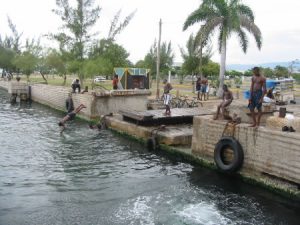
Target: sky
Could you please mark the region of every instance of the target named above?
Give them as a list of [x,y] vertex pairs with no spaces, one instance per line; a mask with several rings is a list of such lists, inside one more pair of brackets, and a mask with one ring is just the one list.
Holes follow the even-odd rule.
[[[179,47],[185,47],[186,42],[191,33],[197,31],[201,24],[196,24],[185,31],[182,31],[183,23],[191,12],[198,8],[202,1],[200,0],[95,0],[95,4],[101,7],[100,17],[94,29],[99,32],[98,38],[107,37],[109,28],[111,21],[118,10],[122,9],[121,19],[124,19],[127,15],[136,10],[136,14],[124,31],[117,38],[117,43],[122,45],[130,54],[129,59],[134,63],[142,59],[148,52],[155,39],[158,39],[159,27],[159,20],[162,19],[162,41],[171,42],[175,56],[174,62],[182,62]],[[248,33],[249,41],[248,51],[245,55],[239,45],[239,41],[235,35],[230,38],[227,47],[227,64],[258,64],[270,62],[289,62],[300,58],[300,0],[242,0],[243,3],[251,7],[255,16],[255,23],[260,28],[263,38],[262,49],[259,51],[256,46],[253,36]],[[0,0],[0,32],[1,36],[10,35],[10,31],[8,27],[7,16],[9,16],[17,28],[18,32],[23,32],[23,44],[26,38],[36,38],[48,33],[55,33],[62,24],[58,16],[51,11],[56,8],[55,0]],[[212,38],[213,53],[212,60],[216,62],[220,61],[216,38]],[[42,38],[44,44],[50,44]]]

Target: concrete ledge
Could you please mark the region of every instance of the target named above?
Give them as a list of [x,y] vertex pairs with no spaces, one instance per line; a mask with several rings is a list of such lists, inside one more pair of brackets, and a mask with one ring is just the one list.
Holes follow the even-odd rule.
[[[159,131],[157,134],[159,139],[159,143],[162,144],[176,146],[180,145],[185,146],[190,146],[192,138],[192,127],[191,125],[171,126],[172,125],[165,127],[167,128],[163,131]],[[121,116],[114,116],[112,117],[106,117],[108,125],[111,129],[123,132],[125,133],[145,140],[151,136],[151,132],[154,128],[158,128],[156,127],[146,127],[137,125],[129,122],[123,121]]]
[[[264,127],[259,127],[258,129],[250,128],[248,124],[241,124],[236,126],[234,136],[240,143],[242,145],[244,153],[244,163],[240,173],[247,176],[260,177],[268,176],[282,181],[287,184],[292,183],[299,187],[300,181],[300,133],[287,133],[271,130]],[[201,117],[194,117],[194,130],[192,142],[192,154],[199,156],[214,162],[214,151],[215,145],[221,137],[226,123],[225,121],[216,121],[212,120],[211,116],[203,116]]]

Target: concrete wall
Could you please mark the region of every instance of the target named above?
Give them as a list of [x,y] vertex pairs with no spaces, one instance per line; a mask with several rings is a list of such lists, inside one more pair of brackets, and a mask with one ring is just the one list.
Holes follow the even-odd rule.
[[0,80],[0,87],[2,87],[4,89],[8,90],[10,82],[4,81],[5,80]]
[[[74,105],[76,108],[80,103],[84,104],[88,107],[82,110],[79,114],[82,117],[88,119],[95,119],[102,115],[110,113],[117,113],[121,109],[127,109],[146,110],[147,96],[152,93],[148,90],[121,90],[119,91],[107,91],[104,93],[97,93],[92,91],[87,93],[81,94],[72,94]],[[71,88],[56,86],[40,84],[32,84],[31,87],[31,97],[33,101],[46,105],[59,110],[65,111],[65,101],[71,91]],[[4,81],[0,81],[0,86],[7,90],[10,86],[10,82]]]
[[[241,124],[236,126],[234,136],[240,143],[242,145],[244,153],[244,163],[240,173],[253,176],[257,175],[260,176],[266,174],[295,183],[300,184],[300,133],[290,133],[271,130],[264,127],[260,127],[256,130],[248,127],[248,124]],[[193,155],[199,156],[214,162],[214,152],[215,144],[218,142],[222,135],[226,122],[212,120],[210,115],[205,117],[194,117],[194,128],[192,142],[192,151]]]

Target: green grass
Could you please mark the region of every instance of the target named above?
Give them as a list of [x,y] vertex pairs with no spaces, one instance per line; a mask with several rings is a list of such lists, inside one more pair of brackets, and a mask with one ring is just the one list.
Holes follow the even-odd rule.
[[[179,96],[188,96],[191,98],[197,95],[195,94],[197,93],[193,93],[193,86],[191,81],[185,81],[181,84],[176,80],[172,80],[172,83],[173,89],[170,94],[177,95],[177,91]],[[93,84],[92,79],[86,79],[83,86],[88,86],[89,90],[91,90],[95,88],[102,88],[108,90],[112,90],[112,81],[110,80]],[[49,85],[62,86],[63,86],[63,77],[62,77],[55,75],[50,75],[46,76]],[[45,83],[45,82],[41,76],[42,75],[36,75],[34,74],[29,77],[29,81],[32,83]],[[150,88],[151,94],[152,92],[151,97],[154,98],[156,97],[156,83],[154,79],[151,83],[152,83],[152,87]],[[77,77],[68,74],[66,82],[65,87],[71,87],[71,82]],[[300,85],[296,84],[294,88],[295,90],[295,96],[300,96]],[[234,87],[233,87],[229,89],[235,93],[238,91],[240,92],[240,97],[241,95],[242,89],[238,89]],[[251,85],[249,81],[244,81],[242,85],[243,87],[247,87]],[[162,95],[163,91],[163,85],[161,82],[159,85],[160,95]],[[21,78],[24,80],[27,78]]]

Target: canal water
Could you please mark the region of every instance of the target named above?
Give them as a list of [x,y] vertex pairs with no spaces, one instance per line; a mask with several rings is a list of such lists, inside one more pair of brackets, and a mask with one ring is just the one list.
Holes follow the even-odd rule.
[[64,134],[60,135],[57,123],[64,114],[38,104],[23,104],[9,105],[7,93],[0,88],[0,221],[0,225],[83,224],[125,224],[205,224],[217,225],[228,224],[299,224],[300,218],[299,211],[300,207],[297,203],[272,194],[265,190],[188,163],[162,153],[153,153],[146,150],[142,145],[115,134],[108,130],[100,132],[88,129],[87,123],[79,120],[69,122]]

